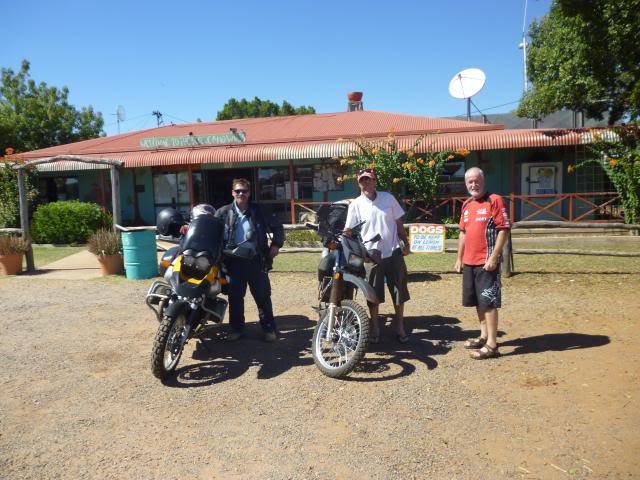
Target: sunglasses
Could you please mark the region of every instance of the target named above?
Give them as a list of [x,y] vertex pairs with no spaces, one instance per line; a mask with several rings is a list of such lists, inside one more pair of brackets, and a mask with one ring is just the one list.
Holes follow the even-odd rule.
[[369,173],[373,174],[374,173],[373,169],[369,168],[367,169],[362,169],[358,171],[358,175],[361,175],[365,173]]
[[245,189],[235,189],[234,192],[239,195],[240,194],[245,194],[249,193],[249,190]]

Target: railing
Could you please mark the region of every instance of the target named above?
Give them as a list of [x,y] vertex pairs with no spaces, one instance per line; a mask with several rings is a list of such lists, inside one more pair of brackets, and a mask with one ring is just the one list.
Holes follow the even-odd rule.
[[[584,192],[581,193],[543,194],[521,195],[511,194],[503,196],[511,222],[537,220],[554,220],[568,222],[603,222],[624,221],[624,215],[621,203],[621,196],[616,192]],[[460,213],[463,204],[469,197],[457,197],[438,198],[434,204],[426,206],[423,202],[406,199],[404,201],[408,208],[413,211],[413,221],[438,221],[448,217],[456,218]],[[291,223],[305,222],[304,213],[308,213],[311,218],[320,206],[332,202],[293,202],[292,203]]]

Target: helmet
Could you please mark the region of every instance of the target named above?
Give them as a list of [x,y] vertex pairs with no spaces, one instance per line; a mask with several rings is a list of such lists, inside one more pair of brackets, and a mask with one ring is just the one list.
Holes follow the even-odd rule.
[[198,204],[191,210],[190,214],[191,220],[193,220],[198,217],[202,215],[209,215],[214,216],[216,212],[215,208],[208,204]]
[[166,208],[158,212],[156,225],[159,235],[178,237],[180,234],[180,228],[186,223],[182,215],[175,208]]

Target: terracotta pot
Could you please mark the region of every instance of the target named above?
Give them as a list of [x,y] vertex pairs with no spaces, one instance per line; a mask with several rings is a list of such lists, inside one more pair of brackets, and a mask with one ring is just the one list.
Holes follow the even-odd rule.
[[0,255],[0,276],[5,275],[14,275],[18,273],[22,272],[23,253],[13,253],[15,254]]
[[117,255],[98,256],[98,260],[100,264],[101,273],[103,276],[112,275],[118,274],[122,272],[123,268],[123,262],[121,254],[115,254]]
[[357,102],[362,100],[363,92],[349,92],[348,95],[348,100],[351,102]]

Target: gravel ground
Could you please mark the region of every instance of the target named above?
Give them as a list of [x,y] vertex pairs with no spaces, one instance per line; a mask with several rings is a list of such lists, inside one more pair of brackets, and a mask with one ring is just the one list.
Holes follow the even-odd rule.
[[[247,338],[232,345],[221,340],[225,327],[203,342],[189,342],[175,379],[163,385],[150,374],[149,357],[157,322],[142,301],[149,283],[110,279],[86,281],[46,280],[24,276],[0,280],[0,357],[5,365],[0,374],[0,478],[7,479],[219,479],[365,479],[638,478],[640,474],[640,393],[638,386],[640,351],[637,342],[640,275],[518,275],[505,281],[500,329],[502,358],[483,362],[471,361],[461,342],[477,334],[473,311],[459,308],[460,276],[413,274],[407,313],[414,334],[408,346],[395,343],[391,331],[348,380],[332,380],[321,375],[312,362],[309,348],[315,317],[310,307],[315,295],[314,274],[273,273],[274,306],[283,335],[276,345],[262,343],[258,326],[250,323]],[[255,318],[255,308],[248,309],[249,318]]]

